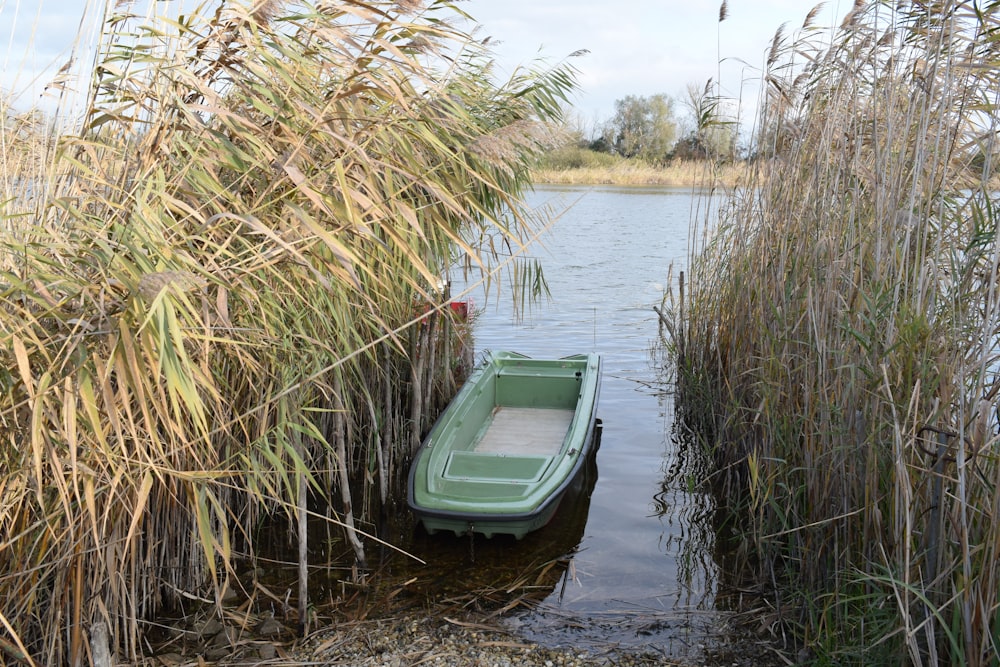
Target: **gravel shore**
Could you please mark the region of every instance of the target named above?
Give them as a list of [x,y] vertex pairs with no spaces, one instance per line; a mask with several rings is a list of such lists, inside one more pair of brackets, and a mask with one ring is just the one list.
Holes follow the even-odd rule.
[[149,664],[164,667],[215,664],[231,667],[254,665],[392,667],[511,667],[516,665],[553,667],[673,665],[687,667],[777,667],[789,664],[774,648],[771,625],[762,621],[761,612],[721,613],[714,610],[616,610],[612,613],[586,615],[544,606],[538,598],[552,589],[549,580],[562,576],[558,560],[507,573],[498,586],[466,581],[452,590],[429,574],[407,570],[384,575],[356,587],[345,586],[330,591],[329,603],[311,608],[310,630],[304,638],[297,632],[298,612],[290,602],[291,588],[283,595],[257,582],[252,598],[233,595],[220,615],[213,605],[196,606],[180,618],[159,619],[160,640],[152,643]]
[[515,665],[554,667],[568,667],[588,665],[652,665],[671,664],[661,655],[624,654],[609,648],[603,655],[581,650],[544,648],[511,635],[498,626],[460,620],[448,617],[436,618],[415,615],[360,623],[348,628],[335,628],[315,633],[297,651],[313,665],[350,665],[380,667],[400,667],[418,665],[450,667],[511,667]]
[[716,653],[708,650],[697,660],[680,662],[654,649],[635,651],[611,645],[598,648],[548,648],[526,641],[495,623],[416,613],[401,616],[358,622],[317,631],[295,647],[294,658],[301,664],[332,666],[353,665],[360,667],[407,667],[421,665],[440,667],[501,667],[526,666],[551,667],[681,665],[686,667],[694,665],[747,667],[784,664],[762,644],[751,643]]
[[181,643],[171,642],[173,649],[157,653],[150,663],[167,666],[219,664],[230,667],[256,665],[390,667],[505,667],[524,666],[553,667],[673,665],[687,667],[775,667],[785,664],[767,644],[752,637],[734,644],[731,638],[714,648],[702,645],[695,658],[680,659],[652,642],[639,649],[612,644],[595,644],[592,640],[578,646],[545,647],[527,640],[508,628],[503,618],[454,609],[449,612],[410,609],[399,614],[362,620],[331,622],[300,639],[294,638],[291,629],[272,618],[266,618],[255,626],[241,628],[209,618],[196,619],[189,630],[174,629],[174,634],[195,640]]

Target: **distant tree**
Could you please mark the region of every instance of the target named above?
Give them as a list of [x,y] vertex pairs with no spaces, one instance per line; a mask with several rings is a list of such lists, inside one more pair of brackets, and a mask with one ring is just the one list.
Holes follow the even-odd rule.
[[614,152],[614,147],[608,137],[602,136],[590,141],[587,147],[593,151],[603,153],[610,153]]
[[615,113],[606,128],[604,139],[618,154],[628,158],[640,158],[653,162],[664,162],[675,140],[677,129],[677,124],[674,115],[673,101],[666,93],[650,96],[628,96],[615,102]]
[[687,84],[687,96],[682,102],[692,116],[694,123],[693,129],[678,141],[674,149],[674,156],[684,159],[733,159],[735,152],[737,131],[736,123],[725,119],[720,111],[720,98],[713,94],[711,78],[704,87],[691,83]]
[[687,134],[677,141],[672,152],[672,157],[683,160],[701,160],[709,158],[708,152],[699,139],[696,133],[692,131]]

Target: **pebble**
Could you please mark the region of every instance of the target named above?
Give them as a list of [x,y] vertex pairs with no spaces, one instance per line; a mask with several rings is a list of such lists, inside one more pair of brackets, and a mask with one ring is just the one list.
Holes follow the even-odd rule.
[[256,629],[256,634],[261,637],[272,637],[280,635],[285,631],[285,627],[272,616],[274,615],[269,615],[259,623]]

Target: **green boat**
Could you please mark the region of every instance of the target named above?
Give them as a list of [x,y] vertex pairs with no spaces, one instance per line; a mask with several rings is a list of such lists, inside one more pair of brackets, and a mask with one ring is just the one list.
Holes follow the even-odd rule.
[[518,539],[548,523],[594,447],[601,364],[598,354],[576,355],[559,359],[536,359],[512,352],[495,352],[473,372],[426,437],[411,466],[408,487],[408,504],[430,534],[447,530],[459,535],[479,533],[491,538],[494,534],[511,534]]

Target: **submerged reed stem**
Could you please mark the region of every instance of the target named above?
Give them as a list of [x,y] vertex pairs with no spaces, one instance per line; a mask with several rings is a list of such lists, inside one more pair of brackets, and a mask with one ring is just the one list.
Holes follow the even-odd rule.
[[675,338],[687,342],[679,362],[678,412],[707,442],[735,510],[748,516],[758,577],[780,597],[783,621],[813,655],[835,662],[886,662],[991,664],[1000,659],[996,643],[1000,535],[996,411],[1000,325],[997,279],[1000,253],[995,182],[997,56],[983,41],[1000,23],[1000,3],[857,2],[829,46],[810,44],[812,13],[801,36],[776,35],[763,76],[768,84],[756,131],[752,172],[745,186],[733,191],[691,256],[688,305]]
[[422,313],[453,317],[434,287],[463,254],[487,275],[505,261],[490,247],[521,248],[537,227],[519,200],[544,146],[544,131],[575,84],[571,66],[520,70],[499,85],[490,77],[490,53],[451,23],[451,4],[375,1],[330,4],[226,3],[175,17],[172,3],[153,3],[142,19],[122,5],[108,5],[80,131],[15,141],[32,128],[1,110],[5,153],[0,238],[0,437],[0,617],[0,652],[35,663],[78,663],[87,652],[82,629],[101,619],[117,661],[139,662],[146,647],[141,623],[168,607],[221,598],[241,559],[259,557],[261,525],[280,517],[297,549],[299,623],[309,625],[308,565],[313,517],[334,516],[363,565],[365,504],[352,502],[352,490],[368,497],[369,461],[379,458],[382,504],[445,386],[440,376],[453,369]]

